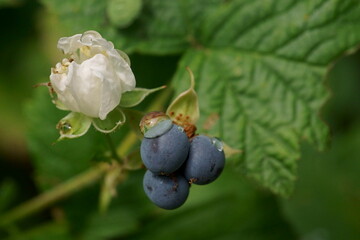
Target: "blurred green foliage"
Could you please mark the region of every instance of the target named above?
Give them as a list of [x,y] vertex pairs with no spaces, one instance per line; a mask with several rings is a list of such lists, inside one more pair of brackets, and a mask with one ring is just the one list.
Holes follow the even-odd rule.
[[[103,135],[92,129],[85,137],[51,145],[59,137],[54,125],[67,113],[56,109],[51,102],[46,88],[31,88],[34,84],[48,81],[49,69],[61,58],[55,46],[58,38],[92,29],[99,31],[119,48],[124,48],[131,53],[132,68],[138,80],[138,86],[151,88],[168,83],[174,77],[173,85],[184,88],[188,82],[183,67],[190,64],[199,78],[197,84],[203,107],[203,114],[211,114],[210,107],[216,108],[218,99],[210,99],[205,95],[215,96],[220,94],[209,87],[222,77],[231,78],[231,73],[237,74],[238,65],[244,72],[252,70],[255,75],[259,70],[251,65],[257,60],[280,67],[280,73],[285,75],[284,79],[307,79],[313,84],[298,90],[308,94],[315,89],[321,89],[314,93],[315,102],[314,113],[310,113],[314,119],[318,117],[316,113],[324,102],[321,78],[325,76],[326,64],[313,72],[309,68],[276,59],[271,49],[273,42],[261,46],[263,51],[270,51],[270,57],[266,59],[258,55],[249,56],[251,60],[232,58],[233,53],[211,52],[212,48],[234,47],[230,39],[237,37],[230,34],[229,38],[211,37],[213,20],[220,30],[226,32],[229,28],[246,29],[246,22],[237,22],[236,17],[247,16],[251,25],[257,25],[256,19],[262,17],[265,24],[246,37],[249,48],[258,49],[252,41],[258,34],[267,33],[268,27],[286,30],[295,35],[303,26],[289,27],[295,20],[276,25],[277,11],[282,11],[282,19],[293,19],[312,7],[309,1],[304,1],[288,11],[291,1],[278,1],[277,8],[271,9],[271,1],[258,1],[243,7],[243,1],[157,1],[143,0],[144,7],[137,20],[123,30],[119,30],[106,16],[107,1],[9,1],[0,1],[0,48],[2,54],[0,68],[0,215],[20,203],[71,178],[102,160],[100,153],[107,150]],[[124,182],[117,187],[118,192],[106,214],[99,213],[98,206],[100,183],[87,188],[52,206],[47,210],[0,230],[0,239],[57,239],[61,240],[74,239],[94,240],[107,239],[270,239],[303,239],[308,240],[357,239],[360,234],[360,189],[359,185],[360,157],[359,147],[360,141],[360,53],[340,59],[329,72],[326,84],[331,90],[332,97],[321,110],[321,117],[329,126],[332,132],[331,143],[328,149],[321,153],[308,143],[302,142],[297,178],[293,194],[287,199],[276,196],[264,189],[262,185],[247,178],[236,160],[228,163],[224,173],[219,180],[208,186],[192,186],[190,197],[184,206],[174,211],[159,210],[149,202],[142,190],[142,178],[144,170],[131,171]],[[330,1],[321,8],[323,1],[313,1],[320,11],[317,21],[327,26],[310,36],[307,43],[332,36],[327,31],[337,31],[338,45],[331,45],[334,49],[333,54],[317,53],[307,60],[314,65],[317,58],[328,63],[344,51],[359,44],[360,29],[351,26],[359,25],[360,14],[357,8],[350,8],[355,1],[348,1],[343,5],[336,1]],[[126,127],[112,135],[118,144],[130,130]],[[216,125],[212,133],[231,132],[239,125],[229,125],[226,130]],[[157,97],[154,93],[138,110],[143,110]],[[232,25],[224,18],[231,13],[235,16]],[[295,46],[292,50],[295,58],[302,52]],[[227,134],[226,138],[231,142],[240,136]],[[264,76],[273,77],[269,72],[264,72],[256,77]],[[296,152],[292,168],[295,174],[295,160],[300,154]],[[210,50],[202,52],[201,45],[207,45]],[[263,12],[255,12],[264,2]],[[178,20],[186,11],[184,22]],[[226,4],[236,4],[234,10]],[[264,90],[265,97],[273,94]],[[202,41],[196,43],[194,35]],[[339,30],[336,25],[346,26]],[[233,123],[238,123],[236,115]]]
[[302,157],[299,163],[299,175],[293,196],[287,200],[282,200],[283,208],[288,219],[292,222],[294,227],[306,240],[319,239],[357,239],[360,234],[360,189],[359,185],[360,179],[359,171],[360,167],[360,112],[359,105],[354,103],[359,102],[360,76],[360,71],[359,67],[360,55],[356,55],[342,59],[331,72],[328,83],[333,90],[333,97],[325,107],[324,112],[325,119],[329,123],[333,133],[331,148],[325,152],[319,153],[308,145],[303,145]]

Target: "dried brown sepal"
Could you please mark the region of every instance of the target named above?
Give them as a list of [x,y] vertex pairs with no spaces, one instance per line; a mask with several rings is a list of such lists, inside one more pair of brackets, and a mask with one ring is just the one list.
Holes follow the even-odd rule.
[[186,69],[188,71],[190,78],[190,88],[178,95],[173,101],[168,108],[166,112],[174,123],[182,127],[185,131],[188,137],[191,138],[195,135],[196,129],[195,125],[200,116],[198,98],[197,94],[195,90],[195,81],[194,76],[192,72],[188,66]]
[[190,178],[189,183],[190,185],[197,182],[199,180],[196,178]]
[[174,124],[175,124],[182,127],[188,138],[190,139],[194,137],[197,129],[195,125],[190,121],[190,117],[189,116],[185,116],[182,114],[181,113],[177,115],[176,116],[174,112],[170,112],[169,114],[171,119],[172,119]]

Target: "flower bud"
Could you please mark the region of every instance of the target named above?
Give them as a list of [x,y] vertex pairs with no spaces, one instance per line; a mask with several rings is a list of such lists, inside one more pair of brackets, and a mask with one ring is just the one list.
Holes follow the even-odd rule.
[[112,43],[102,38],[100,34],[95,31],[88,31],[83,34],[77,34],[73,36],[61,38],[58,42],[58,47],[64,54],[68,54],[69,57],[56,64],[55,68],[52,68],[50,79],[51,85],[57,97],[54,101],[58,108],[80,113],[92,118],[99,118],[103,121],[109,113],[116,108],[119,104],[123,93],[134,89],[136,84],[134,75],[127,59],[119,54],[118,50],[115,49]]

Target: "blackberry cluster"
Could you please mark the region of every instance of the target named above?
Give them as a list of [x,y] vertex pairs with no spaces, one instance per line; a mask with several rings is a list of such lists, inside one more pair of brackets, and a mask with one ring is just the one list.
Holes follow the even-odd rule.
[[149,199],[157,206],[166,209],[174,209],[180,207],[187,199],[189,192],[189,188],[191,184],[205,185],[214,181],[221,173],[225,164],[225,157],[221,142],[217,139],[208,137],[204,135],[195,135],[189,139],[183,128],[178,125],[173,123],[170,119],[165,119],[154,124],[144,134],[144,138],[141,145],[141,157],[143,162],[147,169],[143,181],[144,190]]

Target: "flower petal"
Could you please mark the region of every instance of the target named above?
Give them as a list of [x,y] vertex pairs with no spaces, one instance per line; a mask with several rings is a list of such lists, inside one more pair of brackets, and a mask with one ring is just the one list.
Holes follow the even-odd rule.
[[50,79],[51,85],[54,90],[57,94],[57,98],[55,101],[56,106],[60,109],[65,109],[70,110],[75,112],[79,112],[80,110],[78,104],[73,96],[71,90],[70,92],[69,86],[76,73],[79,66],[76,62],[71,62],[67,69],[67,73],[53,73],[50,75]]
[[136,85],[136,82],[135,77],[127,61],[122,57],[121,57],[119,53],[114,49],[113,51],[109,51],[107,52],[110,58],[110,60],[116,72],[117,77],[120,79],[122,86],[122,93],[128,91],[130,91],[134,89]]
[[75,99],[79,106],[79,111],[91,117],[105,119],[107,114],[119,104],[120,100],[120,83],[114,79],[113,72],[109,67],[108,60],[105,55],[98,54],[80,64],[75,78],[71,83],[70,88]]
[[80,42],[84,45],[88,46],[92,46],[93,45],[93,41],[96,41],[98,39],[102,39],[102,36],[98,32],[91,30],[83,33],[80,38]]
[[69,37],[64,37],[59,39],[57,46],[58,49],[62,50],[64,54],[73,53],[83,45],[79,41],[82,35],[83,34],[76,34],[76,35]]

